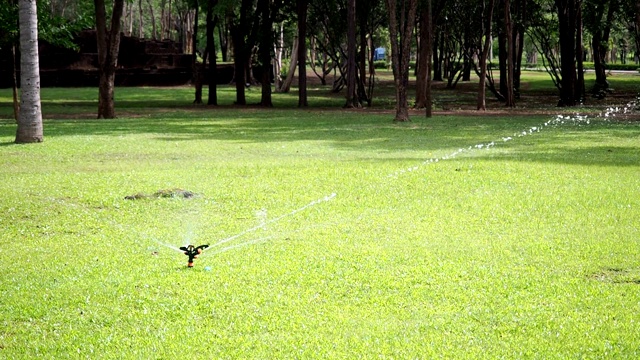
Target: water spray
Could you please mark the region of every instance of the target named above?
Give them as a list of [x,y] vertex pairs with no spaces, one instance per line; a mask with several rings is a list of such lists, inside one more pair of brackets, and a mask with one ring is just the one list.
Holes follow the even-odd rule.
[[[580,126],[581,125],[590,125],[592,120],[589,116],[576,113],[572,115],[563,115],[559,114],[555,117],[541,125],[532,127],[528,129],[515,133],[511,136],[503,137],[499,140],[479,144],[465,148],[460,148],[451,153],[438,158],[434,158],[428,159],[417,165],[395,171],[387,176],[389,178],[396,178],[406,173],[416,171],[423,166],[454,158],[463,153],[467,152],[483,150],[488,150],[496,146],[500,143],[505,143],[520,138],[541,132],[545,127],[569,124]],[[623,107],[609,107],[592,118],[597,119],[599,118],[605,121],[609,121],[618,115],[625,115],[637,108],[640,101],[640,95],[637,99],[629,102]]]
[[205,245],[195,246],[190,244],[179,248],[161,242],[156,239],[153,239],[155,242],[170,249],[182,252],[189,257],[187,266],[190,268],[194,266],[194,260],[200,255],[209,250],[214,250],[211,254],[216,254],[253,244],[264,242],[274,237],[269,236],[248,240],[237,244],[221,247],[218,246],[228,243],[249,233],[266,228],[267,225],[275,223],[287,217],[292,216],[309,208],[320,203],[329,201],[336,197],[336,193],[331,194],[320,198],[290,212],[268,221],[266,219],[266,210],[261,210],[256,214],[260,219],[260,224],[229,237],[221,240],[212,245],[207,244]]
[[278,222],[284,218],[288,217],[305,210],[308,208],[321,203],[329,201],[337,196],[336,192],[318,199],[311,202],[306,205],[268,221],[261,220],[260,224],[258,225],[243,231],[237,234],[221,240],[216,243],[212,245],[212,248],[226,243],[236,239],[244,235],[266,227],[267,225],[272,224]]

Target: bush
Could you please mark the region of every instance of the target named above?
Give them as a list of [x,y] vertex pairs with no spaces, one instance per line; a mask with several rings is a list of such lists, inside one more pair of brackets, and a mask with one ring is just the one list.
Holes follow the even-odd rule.
[[280,71],[280,75],[282,79],[284,79],[288,76],[287,75],[289,68],[289,61],[283,61],[282,64]]
[[386,60],[377,60],[375,61],[374,62],[374,68],[377,69],[387,69],[388,67]]
[[543,68],[543,64],[541,63],[524,63],[526,64],[522,64],[522,68],[529,69],[541,69]]
[[605,66],[607,70],[632,71],[634,71],[638,70],[638,65],[634,63],[631,64],[606,64]]

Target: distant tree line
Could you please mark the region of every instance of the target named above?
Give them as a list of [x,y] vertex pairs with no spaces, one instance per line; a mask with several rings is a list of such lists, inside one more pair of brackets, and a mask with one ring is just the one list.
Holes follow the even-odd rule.
[[[479,77],[478,110],[485,109],[485,90],[508,106],[514,106],[521,92],[520,73],[523,64],[541,61],[559,91],[559,106],[572,106],[584,102],[589,94],[602,98],[610,91],[607,80],[607,64],[616,61],[637,61],[640,47],[640,0],[287,0],[37,0],[40,36],[72,48],[73,32],[83,28],[97,29],[101,79],[98,117],[114,117],[113,86],[120,34],[156,39],[171,39],[182,43],[185,53],[192,54],[196,88],[194,102],[202,103],[202,84],[209,83],[208,105],[217,105],[215,74],[216,61],[234,62],[237,105],[246,104],[245,89],[247,85],[262,84],[261,106],[272,107],[271,92],[289,92],[294,74],[298,70],[299,107],[309,106],[306,97],[306,69],[310,69],[324,85],[332,75],[332,91],[345,93],[345,107],[370,106],[374,100],[375,75],[374,48],[385,47],[394,76],[397,102],[396,121],[409,121],[408,106],[426,109],[427,117],[431,114],[431,81],[443,81],[452,89],[461,81],[470,81],[472,73]],[[0,4],[0,46],[9,47],[18,45],[18,5],[36,0],[6,0]],[[591,59],[596,75],[595,87],[584,89],[584,62]],[[408,101],[408,83],[410,75],[416,78],[415,101]]]

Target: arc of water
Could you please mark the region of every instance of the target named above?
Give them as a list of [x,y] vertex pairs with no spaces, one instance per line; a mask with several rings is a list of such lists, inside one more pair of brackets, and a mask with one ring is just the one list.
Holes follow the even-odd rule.
[[162,246],[166,247],[172,250],[183,253],[183,250],[180,250],[178,247],[170,245],[171,244],[164,243],[158,240],[154,237],[151,237],[151,240]]
[[307,204],[288,213],[282,215],[271,220],[262,222],[258,225],[226,238],[219,241],[209,247],[204,251],[212,250],[216,247],[234,240],[242,236],[260,229],[264,228],[268,225],[278,222],[284,218],[292,216],[309,208],[320,203],[329,201],[337,196],[336,192],[331,194],[315,200]]
[[[589,125],[591,121],[588,115],[582,115],[576,112],[573,116],[567,115],[559,115],[541,125],[532,127],[526,130],[515,133],[511,136],[501,138],[502,142],[508,142],[521,137],[532,135],[535,133],[541,132],[544,127],[560,125],[567,123],[584,124]],[[451,159],[456,157],[461,153],[479,150],[487,150],[497,145],[496,140],[491,142],[478,144],[467,148],[461,148],[451,153],[438,158],[427,159],[420,164],[407,168],[395,171],[387,176],[389,178],[395,178],[406,173],[418,170],[420,167],[441,161]],[[617,107],[609,107],[594,117],[608,120],[618,114],[626,114],[636,107],[640,98],[626,104],[623,108]]]
[[[269,240],[275,237],[273,236],[265,236],[267,237],[263,237],[246,241],[236,244],[223,247],[214,248],[215,251],[209,252],[207,252],[207,255],[213,255],[225,252],[234,249],[250,245],[268,241]],[[208,248],[204,251],[211,249],[211,247]]]

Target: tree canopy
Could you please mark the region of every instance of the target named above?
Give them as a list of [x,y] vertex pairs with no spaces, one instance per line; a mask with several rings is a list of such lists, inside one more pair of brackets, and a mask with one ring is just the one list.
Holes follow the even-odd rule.
[[[524,90],[519,87],[520,68],[543,66],[556,86],[560,105],[571,106],[587,101],[582,76],[584,63],[592,63],[597,79],[594,89],[589,89],[593,97],[604,97],[612,90],[607,87],[606,71],[612,63],[636,62],[640,40],[638,0],[460,0],[453,1],[435,0],[396,1],[392,0],[299,0],[295,2],[280,0],[132,0],[123,3],[119,34],[152,39],[170,39],[180,43],[184,52],[193,55],[194,64],[203,63],[201,69],[211,73],[219,63],[234,61],[237,104],[245,104],[245,87],[260,84],[263,92],[262,106],[273,106],[270,97],[273,82],[275,91],[287,91],[293,74],[298,70],[301,104],[305,104],[306,70],[300,75],[300,69],[310,69],[324,85],[329,74],[334,73],[332,92],[348,91],[346,97],[348,106],[372,105],[377,65],[394,69],[398,90],[398,118],[404,118],[404,110],[410,105],[401,94],[411,75],[417,77],[419,93],[415,99],[419,107],[424,107],[426,78],[445,82],[452,89],[461,81],[470,81],[473,70],[481,79],[479,96],[484,97],[484,89],[511,107]],[[84,0],[39,0],[39,38],[73,49],[73,39],[78,30],[97,27],[96,9]],[[17,0],[10,0],[0,3],[0,48],[17,44]],[[114,14],[114,0],[105,0],[105,17],[110,20]],[[386,59],[378,60],[374,55],[377,48],[386,48]],[[204,77],[208,83],[216,79]]]

